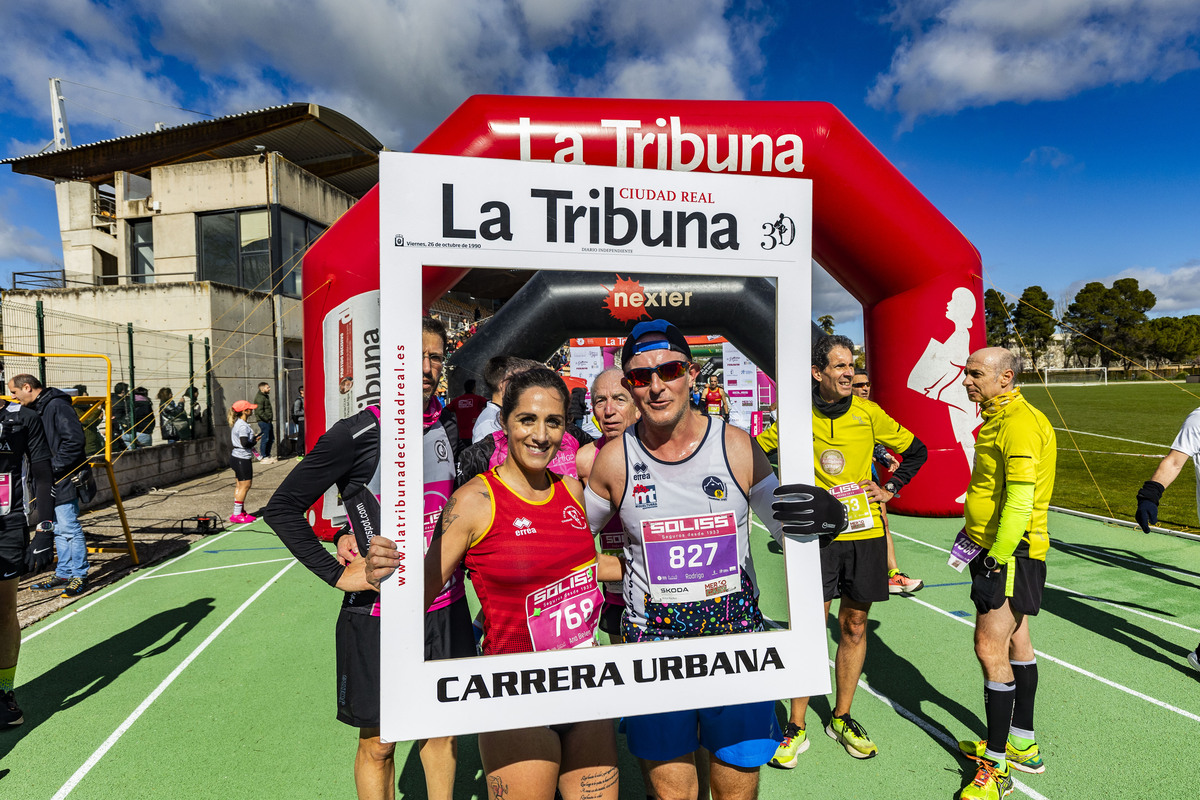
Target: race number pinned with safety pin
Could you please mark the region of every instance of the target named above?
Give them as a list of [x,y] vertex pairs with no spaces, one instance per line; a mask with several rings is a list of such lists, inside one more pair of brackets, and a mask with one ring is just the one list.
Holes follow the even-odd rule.
[[725,595],[741,590],[737,537],[737,521],[734,512],[722,512],[687,517],[647,520],[642,523],[643,546],[650,587],[650,600],[656,603],[695,602]]
[[11,511],[12,491],[12,473],[0,473],[0,515],[6,515]]
[[982,545],[977,544],[968,537],[964,529],[959,531],[952,546],[947,564],[961,573],[964,569],[983,549]]
[[598,625],[603,597],[596,580],[596,565],[592,564],[527,595],[526,606],[527,623],[534,651],[542,651],[591,646],[594,642],[595,632]]
[[869,529],[875,526],[868,496],[864,487],[856,483],[847,483],[835,486],[829,490],[831,495],[842,503],[847,508],[849,524],[846,532],[855,532]]

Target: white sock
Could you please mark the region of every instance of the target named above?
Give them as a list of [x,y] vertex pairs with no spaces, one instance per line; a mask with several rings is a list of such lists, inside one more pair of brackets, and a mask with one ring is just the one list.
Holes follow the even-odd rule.
[[234,516],[239,516],[244,514],[244,504],[240,502],[235,501],[234,506]]

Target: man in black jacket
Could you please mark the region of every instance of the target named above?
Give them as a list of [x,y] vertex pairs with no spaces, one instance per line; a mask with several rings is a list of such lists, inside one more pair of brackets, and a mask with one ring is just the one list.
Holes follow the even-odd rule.
[[[41,420],[36,412],[15,403],[0,406],[0,731],[23,724],[23,714],[16,701],[13,692],[21,639],[17,610],[18,579],[23,572],[44,570],[52,562],[54,537],[51,465],[51,453],[46,441]],[[29,543],[28,522],[24,508],[24,487],[21,479],[22,465],[26,460],[35,485],[39,523],[33,541]]]
[[85,581],[88,569],[87,552],[83,529],[78,520],[79,498],[71,478],[85,462],[85,434],[71,403],[70,396],[58,389],[43,387],[38,377],[21,373],[8,382],[9,393],[23,406],[31,408],[40,416],[51,453],[51,464],[54,482],[55,545],[58,557],[55,575],[47,581],[33,585],[33,589],[41,591],[61,590],[62,597],[77,597],[86,591]]

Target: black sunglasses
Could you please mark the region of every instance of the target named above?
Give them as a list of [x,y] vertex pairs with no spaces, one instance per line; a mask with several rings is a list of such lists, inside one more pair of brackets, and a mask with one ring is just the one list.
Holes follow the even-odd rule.
[[669,361],[656,367],[636,368],[628,370],[623,374],[632,387],[645,387],[650,386],[653,374],[657,374],[664,383],[676,380],[684,376],[690,367],[690,361]]
[[857,388],[870,387],[872,383],[868,382],[864,382],[862,383],[853,383],[851,388]]

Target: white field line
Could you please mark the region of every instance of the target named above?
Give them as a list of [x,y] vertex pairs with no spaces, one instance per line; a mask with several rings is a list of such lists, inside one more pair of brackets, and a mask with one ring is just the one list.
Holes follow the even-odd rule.
[[[870,686],[865,680],[860,678],[857,685],[885,704],[891,707],[896,713],[915,724],[932,737],[944,743],[951,751],[957,751],[957,742],[935,727],[924,718],[904,707],[886,695]],[[1034,800],[1049,800],[1045,796],[1020,781],[1013,775],[1013,783],[1015,787]],[[829,659],[829,665],[835,668],[835,662]]]
[[1170,445],[1157,443],[1153,443],[1137,440],[1094,433],[1078,430],[1071,430],[1055,426],[1053,430],[1071,433],[1075,435],[1083,435],[1113,440],[1139,444],[1147,446],[1169,449]]
[[155,689],[122,723],[54,795],[52,800],[64,800],[72,791],[136,721],[158,698],[171,684],[232,622],[276,581],[298,562],[293,561],[285,566],[262,586],[223,622],[164,679]]
[[1162,459],[1167,454],[1143,454],[1107,451],[1091,450],[1085,450],[1064,446],[1058,446],[1058,451],[1069,452],[1076,452],[1080,453],[1112,455],[1132,457],[1139,457],[1153,459]]
[[[1200,723],[1200,716],[1140,692],[1043,652],[1035,649],[1036,655],[1071,670],[1135,697]],[[974,623],[935,606],[908,595],[908,599],[962,624],[974,628]],[[948,550],[911,537],[900,534],[893,530],[892,534],[939,551],[949,553]]]
[[59,624],[73,618],[87,609],[144,579],[151,577],[159,570],[169,565],[177,564],[180,559],[205,548],[198,546],[203,542],[205,547],[243,528],[233,528],[211,539],[201,540],[197,542],[186,552],[128,580],[120,583],[117,587],[77,608],[72,606],[67,613],[61,613],[55,620],[22,638],[21,643],[23,644],[50,630]]
[[289,557],[228,565],[182,571],[173,573],[165,573],[146,577],[149,579],[172,577],[225,569],[237,568],[256,565],[275,563],[292,560],[291,555]]

